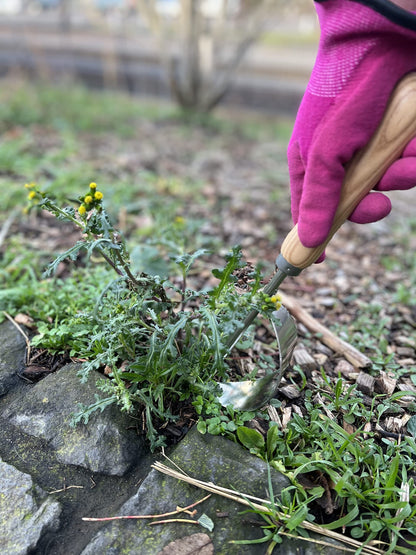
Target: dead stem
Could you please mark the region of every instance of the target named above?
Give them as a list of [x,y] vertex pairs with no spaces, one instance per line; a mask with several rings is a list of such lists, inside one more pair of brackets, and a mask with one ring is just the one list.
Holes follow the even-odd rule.
[[202,503],[210,497],[211,497],[211,493],[200,500],[184,508],[178,507],[173,511],[167,513],[152,515],[129,515],[125,516],[105,517],[101,518],[91,517],[83,517],[82,520],[92,522],[98,522],[118,520],[127,519],[144,519],[163,518],[169,516],[175,515],[182,512],[187,512],[194,507]]
[[30,359],[30,352],[31,350],[30,341],[28,337],[22,329],[7,312],[3,311],[3,313],[10,322],[16,327],[19,332],[24,338],[26,343],[27,348],[26,359],[27,363]]
[[61,489],[55,490],[48,492],[48,494],[52,494],[64,492],[70,489],[84,489],[84,486],[71,485],[69,486],[65,486]]
[[181,523],[194,524],[198,525],[200,523],[199,522],[194,520],[188,519],[168,519],[160,521],[155,521],[148,524],[151,525],[166,524],[170,523]]

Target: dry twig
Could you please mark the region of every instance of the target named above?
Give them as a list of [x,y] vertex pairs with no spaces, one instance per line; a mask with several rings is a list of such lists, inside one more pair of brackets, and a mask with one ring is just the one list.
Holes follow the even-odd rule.
[[100,518],[92,517],[83,517],[82,520],[92,522],[98,522],[118,520],[129,519],[147,519],[162,518],[170,516],[176,515],[183,512],[188,512],[188,515],[190,509],[200,504],[209,498],[212,495],[207,495],[202,499],[184,508],[178,507],[173,511],[167,513],[151,515],[129,515],[125,516],[105,517]]
[[320,340],[334,351],[342,355],[356,368],[365,368],[371,366],[371,360],[365,355],[356,349],[351,345],[338,337],[326,327],[308,313],[294,297],[285,294],[279,291],[282,300],[282,304],[286,307],[296,320],[301,322],[312,332],[319,335]]

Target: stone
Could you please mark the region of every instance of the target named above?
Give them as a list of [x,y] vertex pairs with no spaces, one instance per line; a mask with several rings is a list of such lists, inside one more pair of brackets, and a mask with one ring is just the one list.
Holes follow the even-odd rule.
[[101,412],[97,411],[90,416],[88,424],[80,423],[74,427],[70,425],[72,414],[76,411],[78,402],[88,406],[95,402],[97,391],[95,383],[100,374],[91,372],[86,383],[82,383],[77,374],[81,365],[70,363],[31,387],[30,392],[24,391],[4,409],[2,416],[26,433],[46,440],[55,448],[57,461],[65,464],[78,465],[94,472],[121,476],[138,460],[144,449],[143,441],[131,427],[135,422],[115,406],[108,406]]
[[[137,555],[158,554],[173,542],[202,531],[212,540],[215,555],[259,555],[265,553],[265,544],[232,544],[232,540],[251,540],[264,537],[260,526],[265,522],[255,513],[241,514],[247,507],[219,495],[213,495],[197,507],[196,521],[204,513],[214,522],[213,531],[204,530],[200,525],[172,523],[149,526],[149,520],[117,520],[104,525],[84,550],[81,555],[111,555],[121,553],[133,553]],[[266,463],[240,446],[223,437],[202,435],[194,427],[169,456],[170,461],[161,461],[170,466],[176,465],[192,477],[267,500],[268,469]],[[120,509],[119,515],[152,515],[175,511],[177,506],[185,507],[205,497],[208,492],[161,473],[153,468],[144,480],[138,490]],[[283,538],[279,552],[291,555],[301,552],[307,555],[319,555],[322,551],[320,546],[302,541]],[[271,478],[275,498],[289,484],[288,478],[271,468]],[[333,555],[341,553],[336,547],[326,547],[324,552]],[[188,514],[172,516],[172,518],[190,518]],[[90,516],[114,516],[110,515],[85,515]]]
[[34,485],[31,476],[21,472],[13,466],[6,463],[0,458],[0,552],[9,555],[25,555],[35,548],[44,533],[58,530],[61,510],[61,504],[46,496],[45,492]]
[[16,327],[10,321],[5,321],[0,326],[0,396],[4,395],[18,382],[18,371],[23,368],[24,362],[26,343],[23,336]]

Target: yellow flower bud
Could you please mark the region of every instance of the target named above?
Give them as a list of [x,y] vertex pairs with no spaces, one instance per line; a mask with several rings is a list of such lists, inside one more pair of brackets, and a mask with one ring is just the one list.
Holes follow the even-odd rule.
[[29,192],[28,197],[29,200],[33,200],[36,196],[36,192],[32,190],[32,191]]
[[95,182],[91,182],[89,186],[91,190],[92,189],[96,189],[97,186]]
[[86,208],[84,204],[82,204],[78,209],[78,211],[81,216],[85,214],[86,212]]
[[97,200],[101,200],[103,197],[103,193],[99,191],[96,191],[94,194],[94,199]]
[[85,204],[89,204],[93,201],[93,197],[90,195],[86,195],[84,199]]
[[270,297],[270,300],[273,304],[274,302],[275,307],[278,311],[279,308],[281,308],[282,304],[280,295],[277,294]]

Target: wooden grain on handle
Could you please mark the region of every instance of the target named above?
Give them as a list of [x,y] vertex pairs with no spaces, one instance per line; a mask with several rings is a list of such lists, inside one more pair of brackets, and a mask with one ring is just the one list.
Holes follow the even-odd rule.
[[400,157],[405,147],[416,134],[416,73],[410,73],[400,81],[393,92],[380,125],[366,147],[356,154],[349,164],[343,182],[340,200],[329,235],[323,244],[315,248],[308,248],[303,246],[299,239],[296,225],[289,233],[282,244],[281,254],[288,263],[300,269],[304,269],[314,263],[322,253],[334,234],[350,215],[358,204],[371,190],[379,181],[391,164]]

